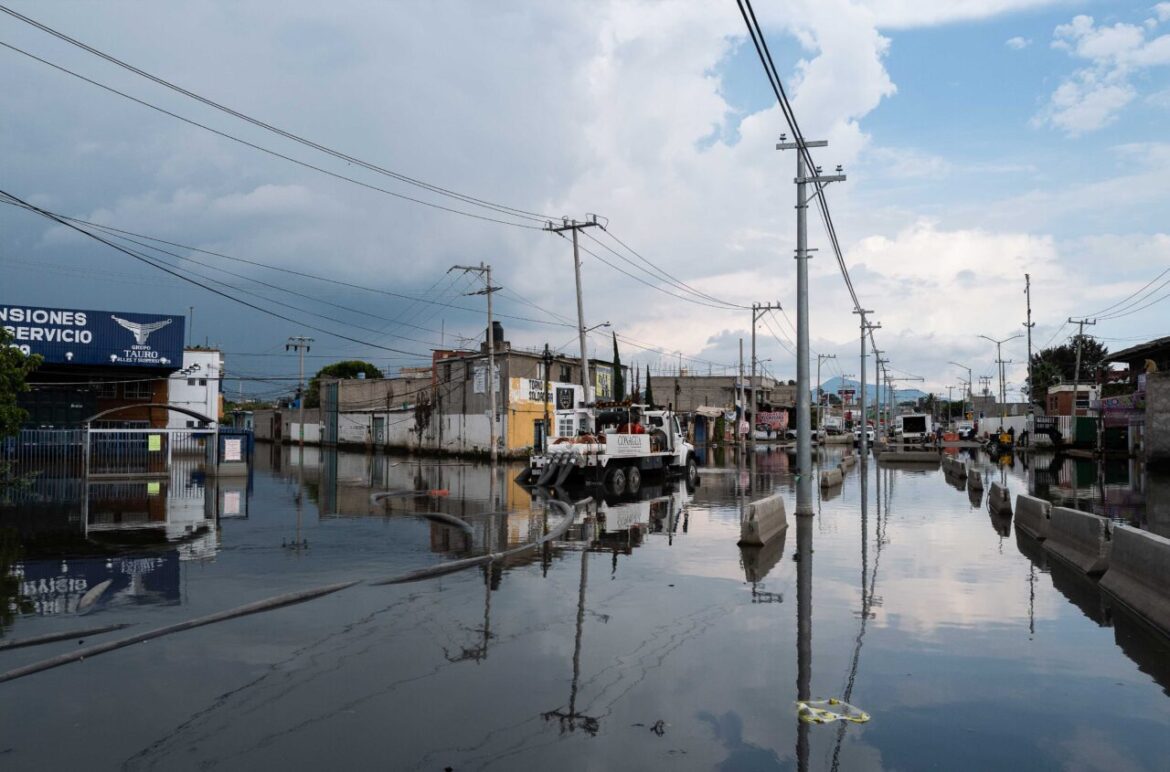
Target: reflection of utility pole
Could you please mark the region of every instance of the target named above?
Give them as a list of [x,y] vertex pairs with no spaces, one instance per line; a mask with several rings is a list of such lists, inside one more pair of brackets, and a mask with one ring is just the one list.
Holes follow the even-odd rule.
[[[797,635],[798,657],[797,698],[800,702],[811,699],[812,578],[812,517],[796,517],[797,537]],[[802,772],[808,769],[809,741],[809,725],[798,718],[797,748],[798,768]]]
[[471,660],[478,662],[486,660],[488,652],[489,642],[492,636],[490,629],[490,622],[491,574],[492,564],[484,565],[485,604],[483,626],[475,632],[482,632],[482,639],[480,643],[474,646],[464,647],[459,655],[452,657],[444,647],[444,656],[450,662],[457,662]]
[[[585,405],[592,404],[592,391],[589,370],[581,282],[581,266],[578,243],[578,230],[589,227],[600,227],[596,215],[588,215],[591,219],[585,223],[563,217],[561,226],[554,226],[551,221],[546,224],[544,230],[560,234],[566,230],[572,231],[572,237],[575,275],[579,339],[581,362],[581,380]],[[585,411],[584,415],[585,431],[591,431],[593,427],[589,413]]]
[[465,273],[479,273],[485,281],[485,289],[470,294],[487,296],[487,316],[488,388],[490,403],[490,458],[493,471],[493,479],[498,457],[498,430],[497,383],[495,371],[494,342],[494,335],[492,313],[492,296],[494,292],[503,288],[491,286],[491,266],[481,262],[479,266],[466,266],[456,265],[448,269],[448,273],[454,270],[460,270]]
[[599,718],[576,713],[576,701],[580,672],[580,658],[585,610],[585,601],[588,571],[587,566],[589,551],[583,544],[576,626],[575,644],[573,658],[573,673],[568,707],[567,711],[555,710],[543,713],[542,717],[547,721],[556,718],[559,723],[561,732],[574,730],[579,726],[590,735],[596,735],[599,730]]

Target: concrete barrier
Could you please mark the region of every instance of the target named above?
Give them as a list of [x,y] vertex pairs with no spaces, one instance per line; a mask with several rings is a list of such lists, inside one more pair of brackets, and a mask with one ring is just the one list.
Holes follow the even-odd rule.
[[1114,526],[1112,530],[1112,545],[1108,568],[1100,583],[1100,587],[1129,607],[1145,620],[1166,633],[1170,633],[1170,540],[1162,536],[1128,526]]
[[851,468],[857,461],[857,457],[851,454],[842,457],[839,466],[844,469]]
[[1112,544],[1111,535],[1111,521],[1096,515],[1062,507],[1052,507],[1049,524],[1049,537],[1043,542],[1045,550],[1073,565],[1084,573],[1091,575],[1100,574],[1108,569]]
[[933,451],[910,451],[902,450],[900,451],[888,451],[881,454],[879,460],[885,463],[928,463],[939,464],[939,454]]
[[741,537],[738,543],[741,546],[749,545],[762,546],[787,527],[786,511],[783,499],[779,493],[766,498],[751,502],[747,506],[744,521],[741,525]]
[[820,475],[820,488],[829,488],[841,485],[844,478],[840,468],[835,468],[826,471],[822,471]]
[[990,511],[997,514],[1011,516],[1012,512],[1012,506],[1010,497],[1010,493],[1007,488],[999,483],[992,483],[988,495],[988,507]]
[[984,489],[984,485],[981,473],[976,470],[971,470],[967,477],[967,484],[969,489],[981,491]]
[[1048,539],[1050,526],[1051,506],[1049,502],[1039,498],[1022,494],[1018,494],[1016,500],[1016,518],[1017,528],[1038,540]]

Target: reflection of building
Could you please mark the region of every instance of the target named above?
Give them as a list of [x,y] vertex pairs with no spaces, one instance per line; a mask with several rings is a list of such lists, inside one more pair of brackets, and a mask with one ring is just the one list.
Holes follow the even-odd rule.
[[38,427],[58,427],[75,425],[100,412],[121,407],[128,408],[100,421],[98,425],[125,427],[166,427],[167,411],[147,406],[168,403],[168,375],[178,369],[182,361],[184,318],[179,315],[164,316],[134,313],[0,305],[0,322],[14,337],[13,344],[24,352],[41,355],[44,361],[33,377],[34,389],[19,396],[20,405],[29,412],[28,425]]

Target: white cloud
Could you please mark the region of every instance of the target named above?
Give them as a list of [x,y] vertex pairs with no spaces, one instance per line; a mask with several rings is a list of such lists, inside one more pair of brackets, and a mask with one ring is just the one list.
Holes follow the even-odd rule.
[[1064,0],[949,0],[942,2],[935,0],[860,0],[860,4],[872,13],[879,28],[907,28],[931,26],[984,19],[1011,13],[1035,9],[1058,4]]
[[1152,9],[1159,22],[1163,22],[1170,21],[1170,2],[1159,2]]
[[1021,50],[1027,47],[1032,43],[1032,39],[1015,36],[1004,42],[1006,46],[1014,50]]
[[1095,131],[1114,122],[1119,113],[1138,95],[1132,83],[1134,75],[1141,70],[1170,64],[1170,34],[1150,38],[1151,25],[1119,23],[1100,27],[1090,15],[1076,15],[1070,23],[1057,26],[1054,31],[1053,48],[1067,51],[1071,56],[1088,62],[1087,66],[1077,70],[1055,89],[1047,103],[1033,119],[1033,126],[1050,125],[1073,137]]

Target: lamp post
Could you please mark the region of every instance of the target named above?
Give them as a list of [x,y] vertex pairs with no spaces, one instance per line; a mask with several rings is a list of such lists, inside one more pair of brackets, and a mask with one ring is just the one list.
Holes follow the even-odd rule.
[[[968,377],[966,382],[967,386],[967,397],[971,404],[971,408],[973,412],[972,372],[971,368],[965,365],[952,361],[947,362],[967,371]],[[964,415],[966,412],[966,400],[964,403]]]
[[1023,337],[1023,334],[1017,334],[1004,339],[997,340],[985,335],[978,336],[996,344],[997,348],[997,362],[999,378],[999,395],[1001,426],[1006,414],[1004,403],[1006,398],[1004,384],[1004,364],[1011,363],[1010,359],[1005,362],[1002,358],[1002,344],[1017,338]]

